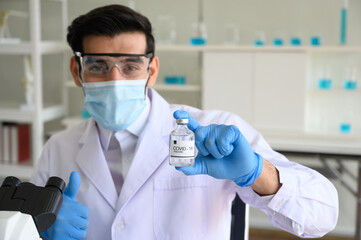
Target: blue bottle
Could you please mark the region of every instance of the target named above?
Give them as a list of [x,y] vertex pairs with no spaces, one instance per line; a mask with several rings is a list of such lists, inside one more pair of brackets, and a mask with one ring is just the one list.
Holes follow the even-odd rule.
[[266,44],[265,35],[263,31],[259,31],[255,32],[255,38],[254,43],[253,41],[254,46],[264,46]]
[[341,122],[340,125],[340,133],[344,134],[348,134],[351,133],[351,124],[347,122]]
[[310,41],[310,45],[313,46],[320,46],[321,44],[321,37],[319,36],[311,36]]
[[348,4],[348,0],[344,0],[344,5],[342,9],[341,10],[341,18],[340,35],[340,43],[341,45],[345,45],[346,43],[346,38],[347,24],[347,20]]
[[349,67],[348,67],[346,71],[346,77],[344,81],[344,89],[347,90],[355,90],[357,89],[357,85],[356,72],[357,70],[354,66],[353,68]]
[[207,43],[207,30],[204,22],[202,21],[191,24],[193,25],[192,26],[192,31],[193,31],[192,35],[189,40],[189,44],[193,46],[206,45]]
[[301,46],[302,43],[301,38],[297,37],[291,37],[290,41],[290,45],[293,46]]
[[261,46],[265,45],[265,42],[262,40],[255,40],[254,43],[255,46]]
[[332,80],[329,78],[320,78],[318,84],[319,89],[323,90],[327,90],[332,89]]
[[274,46],[283,46],[284,45],[283,40],[282,38],[274,38],[273,43]]
[[332,80],[330,70],[327,66],[326,68],[322,70],[322,74],[320,76],[318,80],[318,88],[321,90],[328,90],[332,89]]

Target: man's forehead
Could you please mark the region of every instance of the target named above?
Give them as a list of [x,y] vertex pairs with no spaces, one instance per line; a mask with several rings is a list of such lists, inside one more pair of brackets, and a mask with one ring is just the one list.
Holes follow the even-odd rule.
[[146,38],[144,33],[140,32],[128,32],[126,33],[122,33],[111,37],[103,35],[93,35],[87,36],[83,38],[83,53],[118,53],[141,54],[146,54]]

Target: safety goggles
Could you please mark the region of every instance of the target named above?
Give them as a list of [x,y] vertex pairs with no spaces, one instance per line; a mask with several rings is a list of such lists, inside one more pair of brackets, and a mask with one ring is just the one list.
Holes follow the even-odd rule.
[[99,53],[86,53],[74,52],[75,56],[78,57],[81,67],[80,72],[81,76],[81,80],[87,82],[100,81],[104,80],[114,67],[118,69],[123,78],[127,80],[137,80],[143,78],[147,75],[149,68],[150,61],[153,56],[153,53],[143,54],[134,54],[112,53],[107,54]]

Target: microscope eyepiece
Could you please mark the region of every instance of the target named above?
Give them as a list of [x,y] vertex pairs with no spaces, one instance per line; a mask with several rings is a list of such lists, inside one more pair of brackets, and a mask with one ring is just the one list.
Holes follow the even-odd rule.
[[8,176],[10,177],[7,177],[4,179],[2,184],[1,187],[10,186],[16,187],[17,186],[22,182],[17,178],[13,176]]
[[61,178],[57,177],[53,176],[55,177],[50,177],[47,182],[45,186],[46,187],[55,187],[59,189],[62,194],[64,190],[66,185],[64,181]]

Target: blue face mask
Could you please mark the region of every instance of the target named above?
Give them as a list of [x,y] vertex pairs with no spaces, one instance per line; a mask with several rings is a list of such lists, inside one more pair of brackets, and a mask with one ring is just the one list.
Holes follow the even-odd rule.
[[123,130],[129,127],[137,119],[144,109],[146,105],[145,98],[145,92],[146,80],[117,80],[115,81],[97,82],[87,83],[83,83],[85,109],[95,120],[100,125],[107,130],[118,131]]

